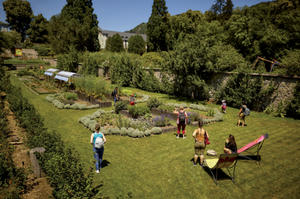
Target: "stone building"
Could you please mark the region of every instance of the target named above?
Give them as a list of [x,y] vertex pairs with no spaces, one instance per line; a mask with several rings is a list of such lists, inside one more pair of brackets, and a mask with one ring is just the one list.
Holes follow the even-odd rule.
[[141,34],[131,33],[121,32],[105,30],[99,29],[99,31],[98,38],[101,49],[105,49],[106,45],[106,41],[108,37],[112,37],[113,35],[118,34],[120,35],[123,41],[123,45],[126,50],[128,47],[128,41],[131,36],[138,35],[142,36],[142,37],[146,43],[146,34]]

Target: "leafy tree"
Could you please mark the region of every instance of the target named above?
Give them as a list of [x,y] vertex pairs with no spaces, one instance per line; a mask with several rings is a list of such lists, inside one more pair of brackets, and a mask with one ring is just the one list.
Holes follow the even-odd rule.
[[204,20],[204,16],[200,11],[196,11],[188,10],[188,11],[179,15],[177,15],[169,17],[170,30],[169,37],[170,49],[173,49],[177,42],[183,41],[187,34],[194,34],[197,30],[197,26]]
[[44,18],[42,14],[40,14],[38,15],[33,17],[33,18],[30,24],[30,28],[27,31],[27,35],[28,33],[31,42],[40,43],[46,43],[48,40],[48,22],[46,18]]
[[152,7],[152,12],[147,24],[147,37],[148,41],[147,43],[148,47],[148,51],[164,51],[168,50],[168,13],[166,5],[165,0],[154,0]]
[[108,38],[106,45],[106,49],[112,52],[120,52],[124,51],[123,42],[123,41],[120,35],[119,34],[115,34],[110,38]]
[[137,35],[133,35],[135,36],[131,36],[128,41],[128,52],[134,53],[142,55],[146,50],[145,46],[145,42],[143,38],[141,37],[143,36]]
[[49,30],[50,34],[50,40],[52,45],[54,49],[57,53],[62,53],[67,52],[72,45],[77,51],[86,51],[84,50],[93,51],[99,51],[98,32],[98,23],[96,15],[93,12],[92,4],[92,0],[68,0],[67,3],[62,10],[60,14],[51,18]]
[[68,54],[66,54],[58,56],[57,65],[57,67],[58,69],[72,72],[76,72],[78,67],[79,60],[77,51],[76,50],[72,48]]
[[6,20],[9,24],[12,30],[15,30],[20,33],[22,37],[22,41],[24,41],[26,36],[26,32],[29,27],[32,17],[33,13],[29,2],[25,0],[5,0],[3,3],[3,7],[6,13]]
[[231,0],[215,0],[215,3],[212,5],[211,10],[213,14],[215,19],[219,19],[218,20],[223,22],[223,21],[227,20],[231,17],[233,8],[233,4]]
[[0,45],[1,46],[1,50],[8,49],[10,49],[13,54],[16,46],[16,45],[20,45],[22,38],[21,39],[21,34],[15,31],[12,31],[8,32],[1,32],[0,35],[0,41],[4,43]]
[[294,76],[295,75],[300,76],[300,51],[298,48],[297,50],[289,51],[287,55],[281,59],[282,63],[287,70],[286,71],[286,75]]

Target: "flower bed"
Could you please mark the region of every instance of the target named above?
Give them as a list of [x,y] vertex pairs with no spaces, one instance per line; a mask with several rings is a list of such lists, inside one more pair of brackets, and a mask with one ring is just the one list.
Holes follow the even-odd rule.
[[76,93],[77,93],[79,99],[90,102],[90,103],[95,105],[99,105],[100,108],[106,107],[110,107],[112,106],[112,102],[108,101],[103,102],[96,98],[92,96],[89,96],[82,92],[77,91]]
[[[128,127],[129,128],[123,127],[108,127],[102,126],[101,131],[102,132],[106,135],[116,135],[127,136],[135,138],[139,138],[149,136],[152,134],[156,135],[165,132],[176,129],[176,127],[154,127],[148,126],[143,129]],[[91,115],[85,116],[79,119],[79,122],[92,131],[96,130],[95,129],[95,125],[97,124],[97,119],[105,115],[103,114],[113,114],[113,111],[107,111],[99,110],[97,111]],[[141,126],[146,126],[144,122],[146,121],[142,121],[131,119],[129,119],[130,124],[127,126],[137,126],[141,123]]]
[[57,94],[48,95],[46,98],[46,100],[50,102],[56,107],[60,109],[68,109],[83,110],[97,108],[99,108],[99,104],[91,105],[84,104],[78,103],[64,103],[59,100],[60,99],[62,95],[61,93],[57,93]]

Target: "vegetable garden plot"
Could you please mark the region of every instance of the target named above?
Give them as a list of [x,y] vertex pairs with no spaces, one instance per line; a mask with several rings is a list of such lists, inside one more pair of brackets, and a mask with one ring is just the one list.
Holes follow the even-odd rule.
[[38,79],[32,76],[28,76],[20,78],[21,81],[23,81],[25,85],[35,91],[36,93],[41,94],[52,94],[58,92],[57,89],[53,88],[51,85],[46,83],[46,82],[38,80]]

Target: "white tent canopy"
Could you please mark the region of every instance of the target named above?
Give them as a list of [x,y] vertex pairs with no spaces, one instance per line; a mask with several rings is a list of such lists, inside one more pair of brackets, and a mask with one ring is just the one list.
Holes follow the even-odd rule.
[[71,72],[65,71],[61,71],[59,72],[58,72],[54,78],[60,80],[67,82],[68,82],[68,81],[70,77],[75,77],[79,76],[78,74]]
[[55,72],[58,72],[60,70],[53,68],[49,68],[51,69],[48,69],[43,73],[48,76],[53,76]]

